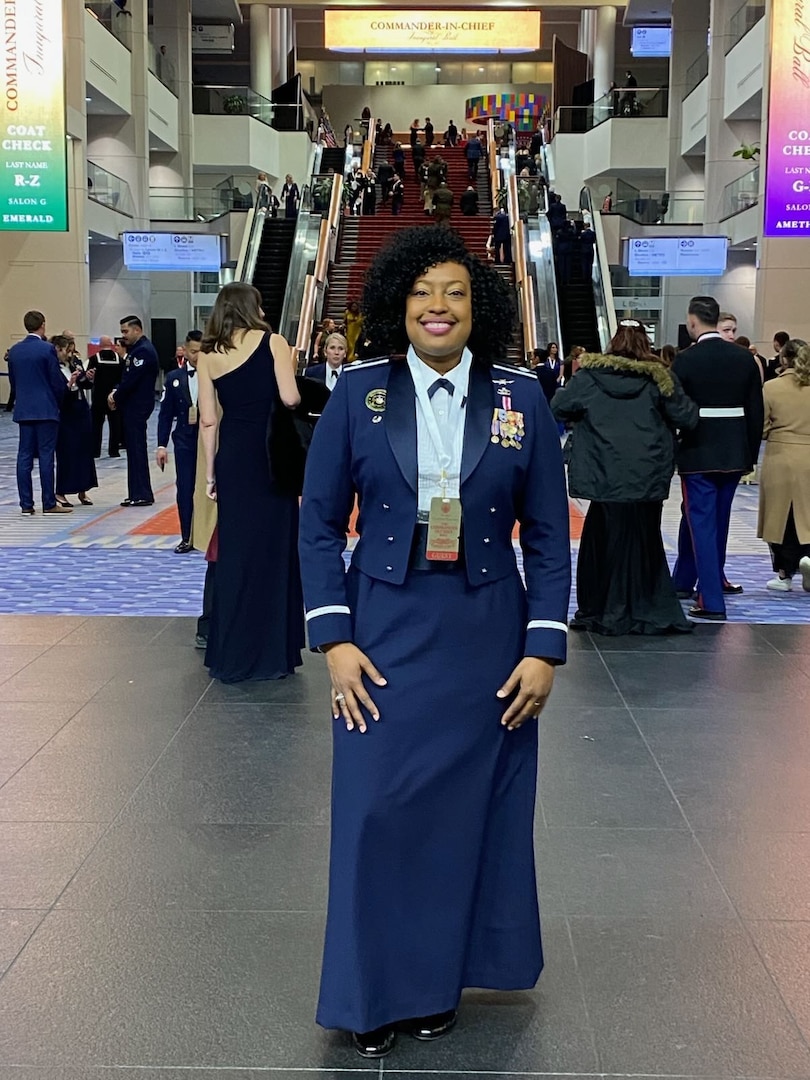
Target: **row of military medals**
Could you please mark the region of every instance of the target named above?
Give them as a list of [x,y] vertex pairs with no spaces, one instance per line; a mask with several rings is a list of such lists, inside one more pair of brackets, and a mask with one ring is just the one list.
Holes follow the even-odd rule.
[[491,443],[500,445],[506,448],[522,449],[522,440],[525,434],[523,413],[512,409],[511,392],[507,386],[500,386],[497,390],[501,397],[501,407],[494,409],[491,430]]

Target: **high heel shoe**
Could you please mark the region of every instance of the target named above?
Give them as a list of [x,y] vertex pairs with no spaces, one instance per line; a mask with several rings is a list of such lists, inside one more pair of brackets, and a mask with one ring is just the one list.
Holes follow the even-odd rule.
[[79,494],[79,501],[82,505],[87,506],[92,506],[94,503],[83,494]]
[[69,501],[63,497],[56,496],[57,504],[63,507],[68,508],[72,508],[73,504]]

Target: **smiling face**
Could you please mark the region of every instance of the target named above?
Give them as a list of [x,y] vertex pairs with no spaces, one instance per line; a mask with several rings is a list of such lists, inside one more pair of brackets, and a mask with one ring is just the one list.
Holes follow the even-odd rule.
[[406,334],[420,359],[437,370],[444,371],[452,369],[458,363],[472,331],[471,281],[467,269],[459,263],[443,263],[429,268],[415,280],[406,300],[405,323]]

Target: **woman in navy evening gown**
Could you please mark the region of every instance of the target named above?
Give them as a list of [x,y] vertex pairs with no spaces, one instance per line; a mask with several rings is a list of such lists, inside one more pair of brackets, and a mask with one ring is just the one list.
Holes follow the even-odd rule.
[[[345,368],[318,423],[307,460],[300,543],[310,645],[325,652],[331,680],[334,741],[329,899],[318,1020],[323,1027],[348,1030],[362,1058],[390,1054],[401,1031],[427,1042],[449,1033],[466,986],[506,991],[533,988],[543,964],[533,847],[538,732],[536,720],[551,692],[555,666],[565,661],[570,568],[567,498],[557,429],[534,373],[503,363],[514,320],[512,300],[500,277],[468,252],[459,236],[450,230],[431,226],[399,230],[367,272],[363,304],[367,333],[383,356]],[[356,498],[361,509],[350,570],[344,573],[345,536]],[[518,572],[512,536],[518,520],[526,584]]]
[[[219,291],[198,359],[200,421],[206,462],[207,495],[218,503],[217,567],[206,659],[212,676],[224,682],[284,678],[300,666],[304,640],[303,605],[297,549],[299,498],[282,489],[270,475],[267,447],[272,414],[279,404],[294,408],[299,401],[290,346],[278,335],[272,335],[264,320],[258,291],[249,284],[231,283]],[[217,398],[223,417],[218,421]]]
[[91,409],[84,391],[91,385],[80,362],[74,355],[75,346],[70,338],[60,335],[52,339],[68,388],[61,402],[59,431],[56,452],[56,499],[62,506],[72,506],[66,496],[75,493],[83,505],[93,505],[87,497],[87,491],[98,486],[94,455],[94,441]]

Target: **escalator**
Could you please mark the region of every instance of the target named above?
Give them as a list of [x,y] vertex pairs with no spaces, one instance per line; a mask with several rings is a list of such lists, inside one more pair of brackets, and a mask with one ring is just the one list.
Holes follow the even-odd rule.
[[281,316],[287,285],[297,219],[275,218],[267,218],[264,224],[256,258],[252,281],[261,294],[266,320],[274,330],[280,326]]
[[328,173],[331,168],[335,174],[343,175],[346,156],[345,148],[341,147],[323,147],[321,155],[319,169],[320,173]]
[[556,284],[562,336],[562,353],[567,356],[575,346],[583,346],[587,352],[600,352],[602,348],[599,333],[593,282],[584,277],[579,258],[574,258],[571,262],[567,283],[562,281],[558,270]]

